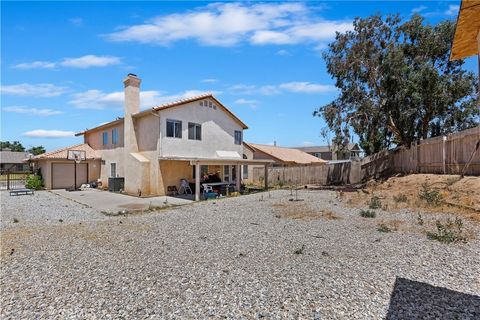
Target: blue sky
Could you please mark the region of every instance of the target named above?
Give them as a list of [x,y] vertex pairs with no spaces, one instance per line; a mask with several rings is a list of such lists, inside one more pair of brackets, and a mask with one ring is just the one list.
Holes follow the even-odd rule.
[[[423,13],[431,23],[456,18],[459,1],[425,2],[356,1],[352,2],[220,2],[24,2],[1,2],[1,140],[20,140],[26,147],[42,145],[49,150],[82,142],[82,137],[72,137],[72,132],[79,132],[122,115],[122,80],[129,71],[142,78],[142,107],[147,108],[164,102],[211,91],[250,127],[245,133],[245,140],[258,143],[271,143],[275,140],[282,146],[325,144],[318,132],[324,125],[322,119],[311,116],[314,109],[331,101],[337,94],[320,54],[338,31],[348,30],[354,17],[380,13],[398,13],[407,18],[414,12]],[[469,58],[464,67],[474,72],[477,68],[475,58]]]

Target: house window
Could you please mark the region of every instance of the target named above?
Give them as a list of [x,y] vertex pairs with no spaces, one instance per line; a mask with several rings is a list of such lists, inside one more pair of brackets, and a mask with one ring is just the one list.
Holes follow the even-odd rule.
[[106,131],[104,131],[102,135],[102,141],[103,145],[107,145],[108,143],[108,132]]
[[111,163],[110,166],[110,171],[111,169],[110,176],[112,177],[116,177],[116,163]]
[[113,130],[112,128],[112,144],[114,144],[114,145],[118,144],[118,128],[114,128]]
[[[248,165],[243,165],[243,179],[248,179]],[[248,158],[244,153],[243,155],[243,159],[248,159]]]
[[188,125],[188,139],[193,140],[201,140],[201,126],[200,124],[192,123],[189,122]]
[[182,136],[182,122],[177,120],[167,120],[167,137],[181,138]]
[[229,165],[225,165],[224,168],[224,181],[226,182],[230,182],[230,167]]
[[[201,180],[204,176],[208,175],[208,169],[209,169],[208,165],[201,165],[200,168],[200,176]],[[195,179],[196,179],[196,173],[195,166],[192,166],[193,172],[192,178]]]
[[242,131],[239,131],[235,130],[234,135],[235,144],[240,145],[242,144]]

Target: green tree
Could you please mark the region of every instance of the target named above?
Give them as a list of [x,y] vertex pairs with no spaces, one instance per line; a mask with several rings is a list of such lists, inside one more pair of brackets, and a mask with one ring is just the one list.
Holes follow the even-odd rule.
[[13,143],[12,143],[8,141],[0,141],[0,150],[9,149],[11,149],[11,151],[22,152],[26,151],[25,150],[24,146],[18,141],[13,141]]
[[34,155],[37,155],[45,153],[46,151],[44,147],[40,145],[41,146],[36,146],[29,149],[26,151]]
[[366,18],[355,18],[353,25],[353,30],[337,34],[335,40],[324,54],[328,72],[336,81],[340,94],[334,101],[315,110],[314,115],[324,117],[328,126],[335,134],[334,143],[345,145],[352,129],[359,137],[360,145],[368,155],[389,147],[393,143],[397,145],[410,145],[413,141],[469,128],[478,124],[480,116],[476,91],[478,79],[475,75],[462,69],[463,60],[449,61],[450,47],[456,25],[451,21],[444,21],[434,26],[425,23],[422,17],[415,15],[404,23],[398,15],[389,15],[384,18],[380,14]]

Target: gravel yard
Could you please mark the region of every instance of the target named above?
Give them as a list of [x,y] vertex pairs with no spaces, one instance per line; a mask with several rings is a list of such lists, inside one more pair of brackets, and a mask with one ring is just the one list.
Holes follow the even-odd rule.
[[[361,218],[357,209],[347,207],[330,191],[301,191],[298,196],[305,201],[292,202],[289,191],[278,191],[181,206],[155,212],[110,217],[48,192],[37,192],[35,196],[11,197],[1,194],[1,319],[47,318],[171,318],[178,319],[215,318],[367,319],[480,319],[480,227],[472,221],[464,222],[469,231],[469,242],[448,244],[428,239],[424,232],[437,220],[447,218],[446,214],[423,213],[424,225],[418,226],[418,212],[401,211],[393,214],[376,209],[376,218]],[[393,232],[379,232],[378,224],[392,225]]]

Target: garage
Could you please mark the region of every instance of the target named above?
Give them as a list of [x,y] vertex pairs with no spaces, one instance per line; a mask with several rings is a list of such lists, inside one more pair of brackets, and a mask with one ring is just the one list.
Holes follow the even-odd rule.
[[[73,187],[75,178],[74,171],[75,163],[52,163],[52,189],[64,189]],[[77,175],[76,177],[77,181],[77,187],[79,187],[83,184],[88,183],[88,163],[81,163],[76,165],[76,169]]]

